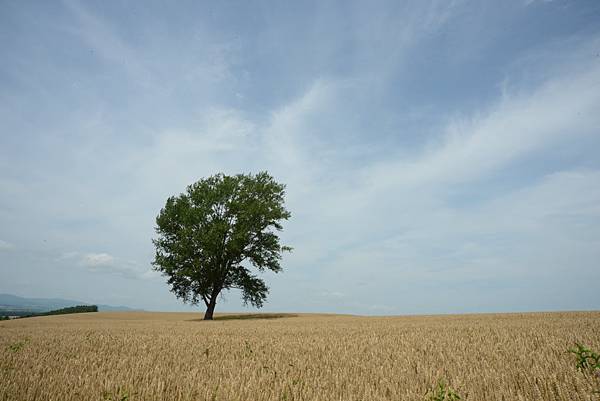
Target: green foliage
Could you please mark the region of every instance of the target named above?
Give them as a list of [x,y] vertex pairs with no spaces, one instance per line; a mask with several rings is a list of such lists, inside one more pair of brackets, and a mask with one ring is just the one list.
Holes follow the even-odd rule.
[[281,221],[289,219],[290,214],[284,207],[285,186],[276,182],[267,172],[255,174],[228,176],[220,173],[187,186],[186,192],[169,198],[156,219],[157,238],[153,240],[156,250],[153,267],[167,277],[172,292],[185,302],[195,305],[202,301],[206,304],[212,319],[212,310],[221,291],[234,288],[241,289],[244,303],[261,307],[269,290],[264,281],[252,273],[245,264],[249,264],[261,271],[268,269],[274,272],[281,271],[281,253],[292,249],[281,244],[276,231],[282,231]]
[[44,313],[39,315],[57,315],[64,314],[85,313],[98,312],[98,307],[95,305],[78,305],[80,306],[69,307],[51,311]]
[[461,398],[456,391],[446,385],[446,383],[442,380],[440,380],[437,385],[437,386],[427,392],[428,396],[429,394],[428,400],[433,401],[454,401],[461,400]]
[[11,319],[7,316],[0,316],[0,321],[5,320],[9,320]]
[[29,339],[26,339],[26,340],[18,342],[11,344],[7,347],[8,350],[15,353],[21,351],[24,347],[29,341]]
[[34,312],[30,310],[18,309],[5,309],[3,307],[1,311],[0,309],[0,315],[1,313],[4,317],[13,318],[28,316],[36,312]]
[[98,307],[95,305],[78,305],[80,306],[69,307],[51,311],[47,312],[31,314],[23,316],[21,318],[30,317],[42,316],[59,315],[66,314],[83,313],[98,312]]
[[593,394],[600,395],[600,354],[595,352],[581,344],[576,343],[576,347],[568,350],[572,353],[577,357],[576,365],[579,370],[583,372],[587,375],[594,376],[597,381],[597,390],[594,391]]
[[599,354],[580,344],[576,342],[576,347],[568,351],[576,355],[577,360],[576,365],[578,369],[584,371],[593,372],[596,370],[600,370],[600,354]]
[[119,386],[115,392],[106,391],[102,392],[103,400],[108,401],[127,401],[129,400],[131,395],[129,391],[123,388],[120,387]]

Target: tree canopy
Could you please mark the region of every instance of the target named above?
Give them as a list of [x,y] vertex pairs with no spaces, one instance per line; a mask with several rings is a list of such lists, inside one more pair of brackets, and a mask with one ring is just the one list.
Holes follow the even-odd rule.
[[283,229],[281,223],[292,215],[284,206],[285,185],[278,183],[266,171],[255,174],[239,174],[232,176],[217,174],[199,181],[187,187],[186,192],[169,198],[156,219],[157,238],[153,239],[156,251],[153,263],[154,269],[165,275],[173,293],[185,302],[195,305],[203,301],[206,306],[205,320],[212,319],[217,299],[223,290],[236,288],[241,290],[244,303],[262,307],[268,293],[268,288],[264,281],[250,270],[251,265],[261,272],[267,269],[279,273],[282,269],[280,262],[283,251],[291,251],[290,247],[281,244],[277,232]]

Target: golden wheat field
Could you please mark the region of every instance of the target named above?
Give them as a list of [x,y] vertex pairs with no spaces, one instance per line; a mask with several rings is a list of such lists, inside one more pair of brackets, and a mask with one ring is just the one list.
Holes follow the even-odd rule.
[[264,400],[423,400],[427,390],[443,379],[466,400],[591,400],[595,382],[575,369],[574,356],[565,351],[577,341],[600,349],[600,312],[393,317],[363,317],[332,315],[292,315],[268,319],[232,319],[209,322],[200,321],[201,313],[127,313],[119,312],[40,317],[0,322],[0,400],[237,400],[259,401]]

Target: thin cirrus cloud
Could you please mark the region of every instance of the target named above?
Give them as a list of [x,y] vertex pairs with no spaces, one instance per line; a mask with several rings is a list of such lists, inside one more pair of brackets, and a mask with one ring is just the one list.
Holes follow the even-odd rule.
[[134,261],[124,260],[113,256],[107,253],[93,253],[71,252],[64,252],[58,260],[62,262],[67,261],[72,261],[78,266],[84,267],[91,272],[109,274],[124,277],[130,279],[152,279],[158,276],[155,272],[149,271]]
[[88,267],[109,266],[113,265],[114,259],[112,256],[105,253],[90,253],[82,255],[82,264]]
[[3,240],[0,240],[0,250],[5,250],[5,251],[14,249],[14,245],[13,244]]

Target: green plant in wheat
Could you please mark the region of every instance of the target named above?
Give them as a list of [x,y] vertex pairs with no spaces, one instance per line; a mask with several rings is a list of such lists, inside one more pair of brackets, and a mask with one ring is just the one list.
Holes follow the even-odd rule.
[[600,369],[600,354],[597,353],[588,348],[583,345],[576,343],[576,347],[568,351],[576,355],[577,359],[576,365],[579,370],[583,371],[592,372],[592,373],[596,370]]
[[454,401],[461,400],[460,395],[454,390],[446,385],[446,383],[442,380],[440,380],[437,385],[437,386],[427,391],[426,395],[429,395],[428,400],[431,401]]
[[124,388],[118,387],[116,392],[115,393],[107,391],[104,391],[102,395],[104,400],[107,401],[129,401],[131,393]]
[[592,375],[596,378],[597,382],[596,382],[598,389],[593,393],[600,394],[600,354],[591,350],[582,344],[576,343],[576,347],[569,350],[569,352],[574,353],[577,359],[576,364],[578,369],[586,374]]
[[15,352],[17,352],[21,351],[25,345],[29,342],[29,339],[25,339],[25,340],[18,342],[12,344],[7,347],[9,351],[17,353]]

